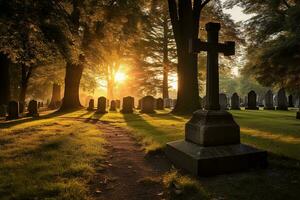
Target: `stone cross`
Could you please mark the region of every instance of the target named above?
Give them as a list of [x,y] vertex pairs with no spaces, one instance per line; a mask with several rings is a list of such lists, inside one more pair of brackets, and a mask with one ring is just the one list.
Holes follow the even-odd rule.
[[205,110],[220,110],[219,99],[219,72],[218,59],[219,53],[223,53],[225,57],[228,56],[235,55],[235,42],[229,41],[223,43],[219,43],[219,32],[221,27],[220,23],[213,23],[211,22],[206,24],[207,38],[207,42],[204,42],[199,39],[190,41],[190,53],[198,53],[202,51],[207,51],[207,72],[206,95],[206,101]]

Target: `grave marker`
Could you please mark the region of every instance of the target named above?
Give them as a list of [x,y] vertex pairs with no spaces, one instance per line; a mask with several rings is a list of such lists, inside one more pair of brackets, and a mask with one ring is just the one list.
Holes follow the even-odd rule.
[[220,23],[209,23],[205,25],[208,33],[208,42],[201,42],[199,39],[191,43],[191,49],[193,53],[203,51],[207,51],[207,68],[206,95],[207,99],[205,109],[194,112],[192,119],[185,125],[185,140],[181,140],[167,143],[165,151],[167,156],[175,165],[188,171],[197,176],[206,176],[242,170],[252,167],[259,166],[266,166],[266,152],[258,150],[252,147],[246,145],[240,144],[240,129],[229,112],[220,110],[219,97],[219,84],[218,53],[223,52],[225,56],[234,55],[234,42],[228,42],[219,45],[218,38],[220,27]]

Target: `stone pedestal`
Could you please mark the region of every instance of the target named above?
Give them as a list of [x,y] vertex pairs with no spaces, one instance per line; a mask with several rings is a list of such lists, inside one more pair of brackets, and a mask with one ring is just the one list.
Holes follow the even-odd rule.
[[168,143],[165,151],[167,156],[174,164],[176,166],[198,176],[209,176],[219,174],[239,171],[254,167],[267,167],[267,153],[265,152],[246,145],[240,144],[240,128],[233,118],[231,114],[226,111],[213,111],[199,110],[193,114],[192,119],[186,124],[185,131],[185,140],[181,140]]
[[215,111],[199,110],[194,113],[192,119],[186,124],[185,129],[185,140],[203,146],[215,146],[219,145],[240,144],[240,128],[233,119],[232,115],[226,111]]
[[172,161],[175,166],[183,169],[192,174],[196,176],[211,176],[219,174],[236,172],[245,170],[249,168],[261,167],[263,168],[267,166],[267,154],[265,151],[261,151],[249,146],[241,144],[220,146],[205,147],[183,140],[168,143],[165,151],[168,158]]

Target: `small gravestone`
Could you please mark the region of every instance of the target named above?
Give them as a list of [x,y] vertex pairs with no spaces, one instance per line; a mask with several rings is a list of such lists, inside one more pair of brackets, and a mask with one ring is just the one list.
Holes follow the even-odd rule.
[[94,109],[94,99],[90,99],[89,101],[89,105],[87,109],[89,111],[93,111]]
[[234,93],[231,98],[231,110],[240,110],[240,99],[237,93]]
[[169,98],[165,98],[164,101],[164,107],[167,108],[171,108],[172,100]]
[[7,115],[6,120],[11,120],[18,119],[19,117],[19,106],[18,102],[14,101],[10,101],[7,108],[8,117]]
[[246,109],[249,110],[258,110],[259,108],[257,106],[257,96],[256,94],[253,90],[249,92],[248,95],[248,103]]
[[288,107],[294,107],[294,100],[293,95],[289,95],[288,98]]
[[112,111],[116,111],[117,110],[116,101],[114,100],[112,100],[110,105],[110,109],[108,110]]
[[273,101],[273,94],[271,90],[268,90],[266,94],[265,93],[265,98],[264,103],[265,101],[264,108],[266,110],[273,110],[275,109]]
[[276,110],[288,110],[288,105],[286,95],[284,88],[281,88],[278,92],[277,98],[277,102],[278,104]]
[[119,109],[120,109],[121,105],[121,101],[120,100],[116,100],[116,108]]
[[164,100],[162,98],[158,98],[156,101],[156,109],[159,110],[164,110]]
[[220,109],[223,110],[227,110],[228,109],[227,106],[228,105],[227,98],[226,94],[222,93],[220,94],[219,95],[219,99]]
[[38,109],[38,102],[34,100],[32,100],[29,102],[28,109],[28,114],[27,112],[26,116],[31,117],[37,117],[39,116]]
[[133,113],[134,105],[134,98],[130,96],[126,97],[124,97],[123,100],[122,108],[121,112],[125,114],[132,113]]
[[139,112],[144,113],[155,113],[154,109],[155,107],[155,100],[153,96],[145,96],[147,97],[143,97],[141,101],[141,111]]
[[97,113],[102,114],[107,113],[106,109],[107,107],[107,99],[104,97],[99,97],[98,100],[97,109]]
[[6,106],[4,105],[0,105],[0,117],[6,117]]

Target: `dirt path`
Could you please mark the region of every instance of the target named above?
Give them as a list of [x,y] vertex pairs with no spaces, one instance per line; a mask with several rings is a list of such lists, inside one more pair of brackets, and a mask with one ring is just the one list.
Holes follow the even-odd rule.
[[108,143],[104,146],[108,152],[106,160],[104,161],[105,165],[105,169],[98,173],[92,184],[92,188],[95,198],[101,200],[154,200],[165,199],[166,196],[163,190],[162,181],[162,175],[170,169],[170,164],[163,155],[151,156],[146,158],[145,154],[137,143],[130,135],[127,130],[111,125],[111,124],[99,121],[96,123],[92,120],[91,122],[98,126],[100,130],[104,132],[104,136]]

